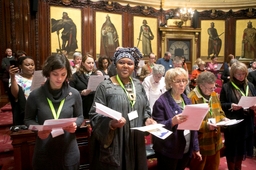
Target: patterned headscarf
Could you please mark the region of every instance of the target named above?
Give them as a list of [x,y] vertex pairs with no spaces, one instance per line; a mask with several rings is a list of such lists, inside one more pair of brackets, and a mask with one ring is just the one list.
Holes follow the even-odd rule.
[[128,58],[134,61],[135,65],[135,69],[137,67],[140,60],[143,57],[142,54],[137,47],[129,48],[125,48],[121,47],[123,48],[119,48],[114,54],[113,60],[115,65],[116,65],[117,61],[123,58]]

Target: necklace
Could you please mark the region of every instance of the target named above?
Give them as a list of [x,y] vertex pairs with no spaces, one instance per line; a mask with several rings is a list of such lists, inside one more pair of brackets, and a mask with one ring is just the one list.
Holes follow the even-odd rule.
[[118,75],[116,75],[116,78],[119,84],[125,92],[127,96],[130,101],[131,106],[133,107],[136,101],[136,92],[135,85],[134,85],[132,80],[130,77],[130,82],[127,84],[126,85],[129,85],[131,82],[131,86],[130,88],[126,88],[124,84],[123,86],[123,84]]

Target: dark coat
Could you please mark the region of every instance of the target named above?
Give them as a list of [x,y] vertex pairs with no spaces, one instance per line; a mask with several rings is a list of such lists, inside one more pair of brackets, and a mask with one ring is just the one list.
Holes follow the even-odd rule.
[[[155,103],[153,107],[153,111],[152,115],[153,119],[157,121],[158,123],[166,125],[165,126],[165,128],[173,132],[173,134],[172,134],[164,140],[154,137],[153,140],[153,147],[155,151],[160,153],[171,158],[177,159],[181,159],[183,156],[184,151],[186,143],[185,139],[183,134],[184,130],[177,130],[178,125],[176,125],[172,127],[172,118],[177,114],[182,112],[181,108],[178,105],[174,100],[171,95],[170,90],[163,93]],[[190,156],[192,155],[192,151],[199,151],[199,147],[197,131],[190,131],[191,135],[189,152]],[[182,94],[182,97],[186,105],[191,103],[190,99],[188,99],[186,95]]]
[[21,86],[18,85],[19,89],[17,100],[16,101],[15,97],[12,95],[11,90],[9,87],[8,93],[8,97],[10,101],[12,109],[13,121],[13,125],[24,125],[24,119],[25,111],[26,99],[24,93],[24,92]]
[[[59,119],[66,118],[70,118],[77,117],[76,123],[79,128],[83,121],[82,111],[81,104],[82,103],[79,92],[71,87],[66,83],[62,86],[61,94],[55,97],[50,93],[49,88],[49,80],[44,85],[32,91],[28,97],[25,109],[25,123],[27,126],[32,125],[43,125],[45,120],[54,118],[51,110],[47,101],[47,98],[52,101],[55,110],[58,110],[61,101],[65,99],[64,105],[60,112]],[[75,133],[70,133],[64,130],[64,134],[53,138],[51,134],[45,139],[41,139],[37,136],[33,157],[33,169],[38,170],[77,170],[79,166],[80,155]]]
[[[146,93],[142,85],[139,80],[133,78],[133,82],[136,90],[136,101],[133,107],[131,105],[126,93],[124,91],[120,85],[113,83],[111,79],[109,79],[102,82],[97,88],[94,100],[93,106],[95,106],[95,102],[100,103],[108,107],[121,113],[124,118],[126,119],[126,123],[123,127],[112,130],[109,127],[109,123],[111,119],[105,116],[98,114],[95,107],[91,107],[90,116],[90,121],[93,130],[92,135],[90,139],[90,155],[91,159],[90,164],[90,170],[147,170],[147,163],[145,145],[144,133],[140,131],[131,129],[131,128],[144,126],[145,120],[150,117],[150,107],[149,102],[147,99]],[[139,116],[134,119],[129,121],[128,114],[129,113],[136,110]]]
[[[72,76],[72,77],[69,83],[71,87],[75,88],[76,89],[81,93],[82,90],[87,89],[89,78],[90,77],[84,74],[79,73],[81,72],[75,72]],[[95,92],[92,92],[86,96],[80,96],[82,97],[83,109],[83,114],[85,119],[88,119],[89,117],[89,112],[92,105]],[[93,72],[92,75],[97,75],[96,72]]]
[[248,77],[247,76],[248,81],[249,81],[253,84],[254,84],[255,89],[256,87],[256,70],[254,71],[249,72]]
[[221,78],[223,81],[223,83],[227,83],[229,81],[228,77],[230,76],[229,67],[227,63],[225,61],[224,65],[224,69],[222,73],[221,74]]
[[[226,127],[224,133],[225,141],[225,145],[226,147],[225,152],[226,156],[232,156],[230,157],[239,156],[243,156],[246,154],[252,156],[253,152],[253,143],[254,121],[254,115],[253,110],[244,111],[243,109],[238,110],[234,111],[230,109],[232,103],[236,103],[236,105],[239,101],[239,100],[235,94],[235,92],[234,88],[231,83],[232,82],[227,82],[229,83],[224,84],[221,91],[220,95],[220,99],[222,108],[225,113],[226,117],[230,119],[244,119],[242,122],[236,125]],[[256,96],[256,93],[253,84],[249,83],[248,81],[249,89],[253,95],[251,96]]]

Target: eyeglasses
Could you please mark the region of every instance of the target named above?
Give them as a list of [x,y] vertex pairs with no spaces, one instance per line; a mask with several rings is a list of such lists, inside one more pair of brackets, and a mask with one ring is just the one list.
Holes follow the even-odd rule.
[[184,83],[182,84],[187,84],[188,83],[188,79],[179,79],[177,80],[173,80],[174,83],[179,84]]
[[205,89],[209,91],[214,91],[216,88],[216,86],[212,87],[209,88],[209,87],[204,86]]

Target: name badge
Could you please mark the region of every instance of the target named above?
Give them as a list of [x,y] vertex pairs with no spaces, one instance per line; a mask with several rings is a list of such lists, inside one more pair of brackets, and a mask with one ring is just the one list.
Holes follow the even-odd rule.
[[190,134],[190,130],[183,130],[185,131],[183,132],[185,137],[187,135]]
[[216,119],[214,118],[209,118],[208,121],[209,123],[216,124]]
[[138,115],[137,111],[133,111],[129,113],[128,112],[128,117],[130,121],[138,117]]

